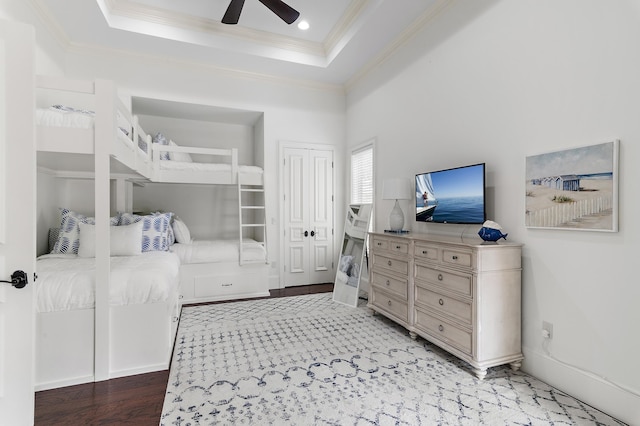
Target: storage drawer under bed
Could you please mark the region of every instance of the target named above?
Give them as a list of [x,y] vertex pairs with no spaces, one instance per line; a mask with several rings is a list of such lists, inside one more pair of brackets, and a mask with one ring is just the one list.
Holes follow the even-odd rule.
[[204,298],[233,295],[236,294],[249,294],[263,291],[261,283],[263,280],[260,273],[246,273],[241,275],[207,275],[194,277],[194,294],[195,298]]

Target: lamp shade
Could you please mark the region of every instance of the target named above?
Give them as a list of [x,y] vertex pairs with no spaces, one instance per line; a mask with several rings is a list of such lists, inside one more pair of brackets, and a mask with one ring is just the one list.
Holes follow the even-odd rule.
[[384,180],[383,186],[382,199],[389,200],[406,200],[411,199],[411,192],[409,186],[408,180],[404,178],[392,178]]

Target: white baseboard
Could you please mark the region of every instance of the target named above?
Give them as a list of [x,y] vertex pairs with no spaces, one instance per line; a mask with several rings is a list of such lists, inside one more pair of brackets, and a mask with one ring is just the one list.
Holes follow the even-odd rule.
[[167,370],[169,367],[169,362],[165,362],[167,363],[153,364],[140,367],[115,371],[110,371],[109,378],[111,379],[124,377],[160,371]]
[[603,379],[562,363],[548,356],[542,352],[523,347],[524,359],[522,367],[523,371],[554,387],[603,412],[631,425],[640,425],[640,397],[630,392],[626,391]]
[[54,389],[81,384],[89,383],[94,382],[94,378],[93,374],[88,376],[83,376],[66,379],[62,380],[58,380],[44,383],[36,383],[33,390],[37,392],[40,391]]

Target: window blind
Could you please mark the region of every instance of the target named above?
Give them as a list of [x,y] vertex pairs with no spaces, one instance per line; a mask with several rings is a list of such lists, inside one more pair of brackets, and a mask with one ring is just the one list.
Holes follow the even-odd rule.
[[352,151],[351,158],[351,204],[373,203],[373,145],[370,144]]

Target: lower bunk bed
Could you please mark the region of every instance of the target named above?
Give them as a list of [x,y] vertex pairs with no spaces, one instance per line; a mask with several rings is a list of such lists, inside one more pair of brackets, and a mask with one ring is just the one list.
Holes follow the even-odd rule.
[[183,304],[269,296],[269,266],[264,243],[249,239],[243,239],[242,245],[244,264],[240,264],[240,241],[236,240],[194,240],[187,243],[177,243],[171,246],[171,251],[179,256],[181,264],[180,271],[180,284]]
[[[109,305],[109,377],[112,378],[168,369],[180,312],[179,291],[179,277],[180,261],[175,253],[154,251],[133,256],[115,256],[111,258]],[[73,254],[47,254],[39,257],[37,261],[38,278],[35,284],[37,313],[36,332],[35,391],[43,390],[94,381],[95,339],[95,258],[80,258]]]

